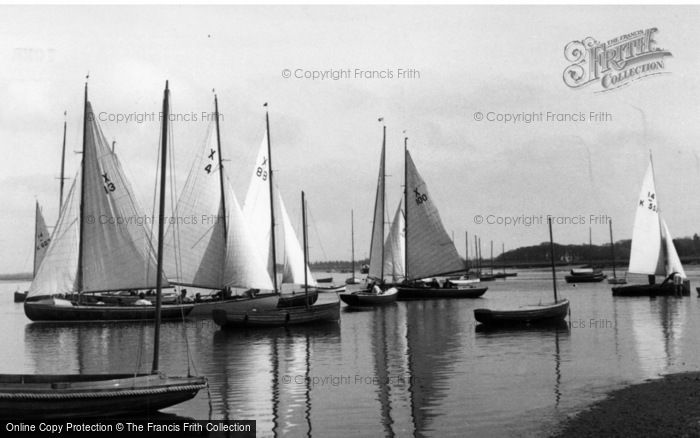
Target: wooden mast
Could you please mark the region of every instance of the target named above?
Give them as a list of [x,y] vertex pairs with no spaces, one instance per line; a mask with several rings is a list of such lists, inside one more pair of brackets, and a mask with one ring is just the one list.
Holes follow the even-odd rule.
[[612,264],[613,274],[613,278],[616,278],[615,254],[615,250],[614,245],[612,227],[612,220],[609,220],[609,229],[611,246]]
[[[218,100],[216,93],[215,96],[215,121],[216,127],[217,149],[219,165],[220,198],[222,207],[224,238],[224,252],[223,257],[225,261],[226,255],[226,242],[228,242],[227,215],[226,209],[224,185],[223,162],[221,150],[219,119]],[[221,292],[221,297],[222,301],[226,299],[226,293]]]
[[83,252],[84,218],[85,176],[85,148],[87,133],[87,125],[88,89],[88,84],[86,80],[84,94],[83,132],[81,165],[80,206],[79,234],[78,257],[78,266],[76,278],[78,297],[78,303],[80,303],[80,294],[83,289]]
[[59,216],[62,209],[63,199],[64,186],[64,182],[66,178],[64,177],[65,161],[66,134],[67,126],[67,121],[65,118],[67,114],[67,111],[64,111],[64,124],[63,135],[62,150],[61,169],[60,178],[59,212]]
[[163,266],[163,243],[165,207],[165,190],[166,180],[167,158],[168,125],[169,113],[169,92],[168,81],[166,81],[164,93],[162,115],[163,113],[163,120],[161,136],[161,158],[160,156],[161,168],[159,209],[158,224],[158,236],[156,294],[156,303],[152,373],[157,373],[159,366],[159,341],[161,318]]
[[[382,211],[384,211],[385,201],[385,175],[385,159],[386,131],[386,127],[384,124],[383,129],[382,152],[381,162],[382,166],[381,184],[382,198]],[[381,264],[380,275],[380,283],[383,282],[384,276],[385,246],[384,248],[384,213],[381,220],[382,240],[380,243],[382,250]]]
[[305,305],[308,310],[309,305],[308,290],[308,250],[307,233],[306,214],[306,210],[305,195],[303,190],[301,193],[302,216],[303,238],[304,269],[304,279],[305,301]]
[[550,240],[550,255],[552,272],[553,288],[554,298],[555,304],[558,300],[557,296],[556,279],[555,265],[554,254],[554,248],[552,230],[552,226],[551,217],[548,217],[548,221]]
[[408,223],[408,218],[409,214],[408,210],[409,206],[408,201],[408,192],[407,169],[407,161],[408,157],[407,146],[407,141],[408,139],[405,135],[404,140],[404,193],[405,215],[405,228],[404,237],[405,267],[404,265],[405,273],[405,280],[408,281],[409,279],[409,269],[408,246],[409,242]]
[[469,246],[468,231],[465,231],[465,273],[468,274],[469,268],[469,257],[468,259],[469,252],[468,248]]
[[354,282],[355,275],[354,244],[354,213],[352,209],[351,210],[351,267],[352,271],[351,278]]
[[[273,170],[271,158],[271,140],[269,120],[269,113],[266,109],[266,131],[268,155],[269,177],[268,179],[269,183],[270,202],[271,238],[272,260],[272,266],[273,276],[272,274],[273,285],[275,293],[279,293],[282,291],[278,291],[277,276],[277,267],[275,230],[274,207],[274,195],[273,191],[274,187],[273,182]],[[263,105],[267,108],[267,102]]]

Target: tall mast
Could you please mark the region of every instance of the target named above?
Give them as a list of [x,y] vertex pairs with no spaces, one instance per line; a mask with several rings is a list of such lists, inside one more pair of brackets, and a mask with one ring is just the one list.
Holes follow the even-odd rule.
[[550,253],[552,272],[553,288],[554,298],[555,304],[558,300],[557,298],[556,277],[555,267],[554,252],[554,248],[552,230],[552,226],[551,217],[548,217],[548,221],[550,240]]
[[87,80],[85,84],[84,97],[83,130],[81,168],[80,213],[79,228],[78,268],[76,277],[77,291],[79,292],[78,300],[80,303],[80,293],[83,289],[83,252],[84,218],[85,179],[85,148],[87,133],[87,125],[88,87]]
[[155,330],[154,331],[154,345],[152,373],[157,373],[159,366],[159,341],[161,317],[163,265],[163,243],[165,207],[165,190],[166,180],[167,158],[168,125],[169,113],[169,91],[168,82],[166,79],[163,102],[163,120],[161,136],[161,158],[160,156],[161,168],[159,209],[158,224],[158,239],[156,293]]
[[354,251],[354,213],[352,209],[351,210],[351,263],[352,275],[351,277],[354,281],[355,275]]
[[612,265],[613,271],[613,278],[616,278],[615,254],[614,242],[613,238],[612,225],[612,220],[610,220],[609,223],[610,240],[611,244]]
[[493,274],[493,264],[494,266],[493,259],[493,240],[491,240],[490,243],[490,272],[492,276]]
[[305,195],[303,190],[301,193],[302,215],[303,237],[304,271],[304,286],[306,299],[305,300],[305,304],[307,308],[309,307],[308,290],[308,268],[307,270],[308,262],[308,250],[307,233],[306,216],[306,212]]
[[39,206],[38,201],[36,201],[35,208],[35,227],[34,240],[33,273],[33,278],[36,274],[37,267],[36,264],[37,242],[37,229],[39,210]]
[[[221,150],[219,120],[218,99],[215,93],[215,112],[216,130],[219,167],[220,196],[222,208],[224,237],[224,259],[225,261],[226,246],[226,242],[228,242],[227,215],[226,209],[224,185],[223,162]],[[226,294],[222,293],[221,294],[222,301],[226,298]]]
[[404,249],[405,253],[405,278],[407,282],[409,278],[409,267],[408,246],[409,242],[408,223],[409,212],[408,193],[407,168],[408,153],[407,148],[407,141],[408,139],[405,135],[404,140],[404,193],[405,215]]
[[505,274],[506,270],[505,265],[504,252],[505,252],[504,248],[504,244],[502,241],[502,260],[503,274]]
[[480,273],[478,259],[478,254],[477,237],[478,236],[474,235],[474,249],[475,253],[474,258],[475,256],[475,262],[474,264],[475,270],[479,276],[480,278]]
[[591,268],[593,268],[593,264],[592,247],[592,229],[593,228],[589,227],[589,264]]
[[[273,174],[273,170],[271,158],[271,140],[269,120],[269,114],[266,109],[266,131],[268,154],[269,178],[270,208],[270,218],[271,222],[270,227],[271,233],[272,255],[272,269],[273,273],[272,277],[274,290],[278,294],[277,276],[276,253],[275,224],[274,213]],[[267,103],[265,103],[264,107],[267,107]]]
[[[382,194],[382,211],[384,211],[386,193],[385,192],[385,157],[386,131],[386,127],[384,124],[383,129],[382,152],[381,162],[382,166],[381,188]],[[384,214],[382,214],[381,226],[382,234],[381,232],[382,240],[380,243],[382,250],[380,283],[384,278],[384,264],[385,258],[384,235]]]
[[468,231],[465,231],[465,272],[468,272],[469,268],[469,257],[468,259],[469,252],[468,248],[469,246]]
[[64,183],[65,179],[64,175],[65,161],[66,134],[67,126],[67,121],[65,118],[67,114],[67,111],[64,111],[64,128],[63,132],[62,153],[61,165],[60,182],[60,187],[59,210],[59,216],[62,209],[64,187]]

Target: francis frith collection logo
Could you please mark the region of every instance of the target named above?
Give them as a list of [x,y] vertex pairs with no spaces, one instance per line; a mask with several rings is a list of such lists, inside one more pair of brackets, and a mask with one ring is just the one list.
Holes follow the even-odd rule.
[[580,40],[572,41],[565,46],[565,59],[572,63],[564,70],[563,77],[564,83],[571,88],[581,88],[587,86],[601,87],[596,92],[608,91],[626,86],[637,80],[656,75],[669,73],[666,69],[665,57],[672,57],[671,52],[659,47],[655,39],[658,28],[650,28],[621,35],[605,42],[600,42],[591,37]]

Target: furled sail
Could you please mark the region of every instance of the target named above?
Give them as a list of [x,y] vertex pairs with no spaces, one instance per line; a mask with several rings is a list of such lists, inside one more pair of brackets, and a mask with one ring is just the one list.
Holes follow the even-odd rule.
[[390,276],[393,282],[399,282],[405,278],[405,230],[404,213],[402,207],[402,202],[400,202],[391,224],[391,227],[384,246],[385,250],[384,273],[385,276]]
[[246,196],[243,207],[243,212],[249,226],[250,231],[257,246],[262,261],[267,268],[270,278],[273,274],[272,246],[271,225],[270,194],[270,185],[269,181],[270,173],[268,149],[267,146],[268,140],[266,131],[259,150]]
[[653,165],[651,160],[645,174],[637,205],[632,240],[629,265],[629,272],[638,274],[661,275],[665,274],[660,220],[654,180]]
[[370,251],[370,267],[368,275],[370,278],[379,279],[383,278],[384,258],[384,215],[385,195],[384,191],[385,183],[385,146],[383,143],[379,167],[379,174],[377,182],[377,188],[375,200],[374,212]]
[[406,244],[407,248],[406,273],[409,278],[422,278],[464,270],[464,264],[458,254],[453,242],[445,230],[438,212],[428,191],[427,186],[418,172],[411,158],[410,153],[406,151],[407,204],[406,209]]
[[278,191],[279,209],[281,213],[284,232],[284,240],[285,244],[284,267],[282,283],[304,284],[304,269],[306,269],[307,275],[307,281],[309,286],[318,286],[309,269],[304,263],[304,259],[303,250],[296,235],[285,206],[281,196]]
[[116,155],[111,150],[98,124],[89,102],[87,102],[86,119],[83,186],[85,191],[83,195],[82,272],[81,292],[152,288],[156,287],[156,256],[143,215],[137,204],[136,199],[124,174]]
[[35,234],[34,257],[34,263],[33,274],[35,277],[39,267],[40,266],[48,248],[51,238],[38,202],[36,202],[35,219]]
[[673,243],[673,239],[669,231],[665,220],[661,219],[662,229],[662,234],[665,246],[665,275],[669,275],[673,273],[678,273],[683,279],[687,278],[674,245]]
[[64,202],[56,227],[53,232],[51,242],[30,286],[27,298],[55,295],[74,292],[78,290],[76,282],[78,266],[80,209],[80,171],[74,179],[67,197]]

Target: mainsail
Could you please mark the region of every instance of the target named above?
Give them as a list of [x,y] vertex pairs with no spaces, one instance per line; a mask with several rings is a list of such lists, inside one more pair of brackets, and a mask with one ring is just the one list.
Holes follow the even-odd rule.
[[391,276],[393,282],[399,282],[405,278],[405,230],[404,213],[402,207],[402,202],[400,202],[391,225],[390,231],[384,244],[385,251],[384,258],[384,276]]
[[638,274],[657,275],[664,275],[665,273],[659,212],[654,180],[653,164],[651,160],[645,174],[637,206],[633,231],[629,265],[629,272]]
[[[226,286],[272,290],[271,280],[262,263],[230,183],[225,183],[225,198],[222,204],[219,161],[215,126],[213,121],[209,128],[202,148],[198,151],[177,205],[175,217],[179,220],[172,221],[167,232],[166,253],[166,272],[173,283],[213,289],[220,289]],[[226,216],[224,221],[224,204],[226,208]]]
[[272,240],[271,227],[270,185],[269,180],[270,174],[267,131],[266,131],[259,150],[246,196],[243,207],[243,212],[248,224],[254,241],[258,247],[258,253],[268,270],[270,278],[273,274]]
[[370,251],[370,266],[368,276],[375,279],[382,279],[384,272],[384,237],[385,175],[385,141],[383,141],[379,167],[379,171],[375,201],[373,222]]
[[35,219],[35,231],[34,254],[34,260],[33,275],[36,276],[39,267],[43,260],[51,240],[51,237],[49,233],[38,202],[36,202]]
[[308,286],[318,286],[311,273],[309,267],[304,265],[304,254],[291,222],[282,198],[277,190],[279,206],[281,213],[283,225],[285,246],[284,257],[284,266],[282,283],[304,284],[304,268],[306,270]]
[[30,288],[28,297],[71,292],[90,292],[116,290],[155,288],[156,283],[156,256],[148,232],[145,219],[137,203],[117,157],[111,150],[98,124],[90,103],[86,101],[82,176],[74,183],[45,257]]
[[417,279],[465,270],[464,265],[458,254],[453,242],[445,230],[438,212],[428,191],[427,186],[418,172],[411,158],[410,154],[407,149],[405,153],[406,177],[406,274],[409,278]]

